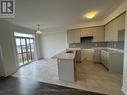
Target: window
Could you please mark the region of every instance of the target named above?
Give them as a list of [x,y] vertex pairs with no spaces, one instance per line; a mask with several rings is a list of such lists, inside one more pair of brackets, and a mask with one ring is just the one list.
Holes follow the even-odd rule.
[[35,42],[34,37],[34,36],[30,34],[27,34],[15,32],[14,34],[17,48],[17,54],[18,58],[19,66],[21,66],[30,62],[34,60],[35,56],[34,57],[35,53],[35,50],[34,45],[35,47],[34,40]]

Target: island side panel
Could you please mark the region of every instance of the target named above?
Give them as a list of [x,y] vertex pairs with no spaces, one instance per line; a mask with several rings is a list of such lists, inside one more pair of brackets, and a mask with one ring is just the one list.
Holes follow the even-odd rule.
[[74,60],[72,59],[58,59],[58,71],[59,79],[62,80],[72,82],[74,82],[75,78],[74,80]]

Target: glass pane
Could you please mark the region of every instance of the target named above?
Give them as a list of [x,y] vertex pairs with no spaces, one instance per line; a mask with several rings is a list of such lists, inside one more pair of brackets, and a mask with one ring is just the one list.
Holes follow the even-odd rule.
[[24,63],[25,65],[27,62],[27,53],[23,53]]
[[17,53],[21,53],[21,49],[20,40],[19,38],[16,38],[16,43],[17,49]]
[[27,39],[27,47],[29,53],[30,51],[30,41],[31,40]]
[[32,53],[34,50],[34,44],[33,39],[30,39],[31,49]]
[[16,45],[19,46],[20,44],[20,39],[18,38],[16,38]]
[[19,66],[23,65],[22,54],[18,54],[18,58]]
[[32,39],[30,39],[31,49],[31,55],[33,61],[34,58],[34,40]]
[[22,50],[24,54],[25,52],[26,54],[26,46],[25,39],[21,39]]
[[31,60],[31,52],[28,52],[28,57],[30,63]]

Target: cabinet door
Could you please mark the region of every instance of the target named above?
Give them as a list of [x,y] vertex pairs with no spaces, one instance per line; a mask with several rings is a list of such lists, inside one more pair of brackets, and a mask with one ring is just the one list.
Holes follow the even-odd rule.
[[81,50],[77,50],[79,51],[76,51],[76,61],[77,63],[81,63]]
[[81,37],[83,37],[92,36],[93,34],[93,28],[83,28],[85,29],[81,29]]
[[94,50],[92,49],[84,49],[83,51],[82,49],[81,55],[81,59],[84,60],[93,61]]
[[107,52],[103,50],[101,50],[101,62],[108,70],[109,68],[109,52]]
[[111,22],[107,24],[106,27],[107,28],[105,32],[106,40],[107,41],[112,41],[112,37],[113,33],[112,34],[113,28],[113,23]]
[[100,63],[101,61],[101,56],[100,58],[101,53],[99,49],[94,49],[94,62],[96,63]]
[[111,36],[111,41],[118,41],[118,19],[116,19],[111,22],[112,24],[112,30],[110,34]]
[[72,31],[68,31],[67,34],[67,39],[68,43],[74,43],[74,39],[75,33]]
[[73,31],[75,32],[74,35],[74,42],[76,43],[80,43],[80,30],[75,30],[77,31]]
[[121,16],[117,18],[105,25],[105,41],[118,41],[118,31],[124,29],[125,27],[125,14],[121,15]]
[[68,43],[80,43],[80,30],[70,30],[72,31],[68,31],[67,34],[67,39]]
[[104,37],[105,33],[104,35],[104,26],[99,26],[101,27],[95,27],[93,31],[93,35],[94,37],[93,41],[96,42],[100,42],[105,40]]
[[125,14],[124,14],[119,17],[118,18],[118,31],[121,30],[125,29]]

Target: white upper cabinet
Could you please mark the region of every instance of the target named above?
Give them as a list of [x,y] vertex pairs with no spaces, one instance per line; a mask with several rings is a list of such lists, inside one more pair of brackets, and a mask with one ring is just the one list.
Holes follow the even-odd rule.
[[74,38],[74,32],[72,31],[67,31],[67,42],[69,43],[73,43],[74,41],[73,36]]
[[81,36],[82,37],[92,36],[93,34],[93,28],[83,28],[85,29],[80,29],[81,31],[80,30]]
[[113,31],[112,24],[113,23],[107,23],[109,24],[105,25],[105,41],[111,41],[111,32]]
[[118,18],[118,30],[122,30],[125,29],[125,14],[124,14],[119,17]]
[[100,26],[95,28],[94,27],[93,34],[93,38],[94,36],[93,42],[100,42],[104,41],[104,36],[105,32],[104,34],[105,31],[104,26]]
[[104,26],[98,26],[96,27],[85,28],[79,29],[68,30],[67,33],[67,39],[68,43],[80,43],[80,38],[82,37],[93,36],[93,42],[100,42],[105,40],[104,37],[104,33],[105,35],[104,30]]
[[107,24],[105,26],[105,41],[118,41],[118,31],[123,30],[125,27],[125,14],[122,15],[113,20]]
[[104,26],[96,26],[98,27],[93,27],[81,29],[81,37],[93,36],[93,42],[99,42],[104,41]]
[[68,43],[80,43],[80,31],[78,30],[70,30],[68,31],[67,32],[67,39]]

